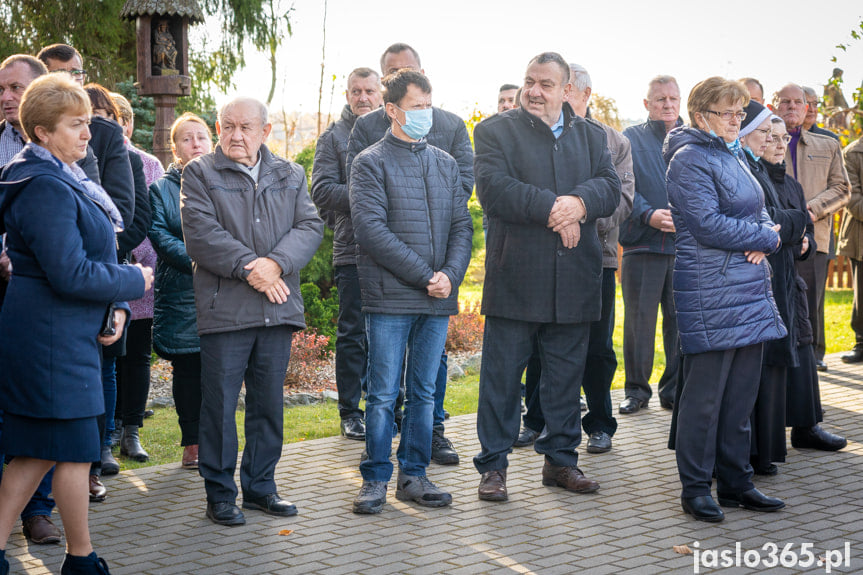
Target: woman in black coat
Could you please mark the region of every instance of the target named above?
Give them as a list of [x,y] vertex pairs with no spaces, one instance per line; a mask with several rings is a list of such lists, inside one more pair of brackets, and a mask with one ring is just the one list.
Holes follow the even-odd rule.
[[[107,566],[92,550],[87,522],[89,463],[100,458],[100,441],[97,418],[105,409],[101,383],[100,345],[109,345],[120,337],[128,320],[128,305],[119,303],[110,327],[113,335],[103,328],[113,303],[140,297],[152,282],[152,269],[116,264],[116,232],[123,229],[122,217],[107,193],[86,177],[75,163],[86,156],[89,134],[90,103],[82,88],[65,75],[47,75],[34,80],[25,92],[19,108],[22,126],[31,142],[4,169],[0,177],[0,233],[7,233],[7,247],[14,271],[0,316],[0,408],[4,413],[4,432],[0,441],[0,451],[13,456],[0,484],[0,540],[3,549],[16,519],[45,473],[56,464],[52,488],[66,531],[67,553],[61,574],[108,573]],[[4,551],[0,550],[0,574],[9,570]]]
[[779,470],[773,462],[785,462],[785,434],[786,386],[788,368],[799,366],[796,342],[797,332],[794,328],[796,299],[798,290],[796,280],[795,255],[800,253],[808,224],[811,230],[812,224],[804,205],[796,204],[792,198],[778,195],[762,158],[769,149],[775,154],[776,146],[773,141],[773,119],[779,119],[768,109],[753,100],[743,110],[748,114],[741,126],[741,143],[745,151],[750,171],[760,184],[765,197],[765,206],[772,220],[781,226],[779,231],[782,244],[779,250],[766,256],[772,268],[771,285],[775,302],[789,334],[781,339],[765,342],[758,395],[751,418],[751,441],[750,462],[756,475],[775,475]]

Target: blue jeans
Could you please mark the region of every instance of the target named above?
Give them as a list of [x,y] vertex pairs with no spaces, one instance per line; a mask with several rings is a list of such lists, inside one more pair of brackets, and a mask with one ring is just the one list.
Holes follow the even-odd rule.
[[397,453],[400,468],[406,475],[423,476],[430,461],[435,382],[440,366],[448,328],[449,316],[434,316],[422,314],[393,315],[389,314],[366,314],[366,324],[369,347],[368,390],[366,401],[366,447],[369,459],[360,464],[361,473],[365,481],[388,481],[394,471],[390,460],[394,419],[394,406],[398,395],[402,361],[406,361],[405,375],[406,396],[401,438]]
[[103,445],[111,445],[111,435],[115,428],[114,420],[117,396],[116,358],[112,357],[108,357],[103,359],[102,370],[102,381],[105,406],[105,433],[103,439]]

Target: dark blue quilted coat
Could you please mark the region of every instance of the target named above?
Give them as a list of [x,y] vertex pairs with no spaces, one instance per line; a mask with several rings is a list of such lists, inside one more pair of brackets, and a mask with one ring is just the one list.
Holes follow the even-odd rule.
[[[363,311],[369,313],[452,315],[458,313],[457,294],[470,260],[473,229],[456,162],[449,154],[423,141],[406,143],[388,131],[383,139],[367,148],[354,159],[349,184],[351,215],[359,248],[358,265]],[[430,297],[425,288],[435,271],[443,271],[449,278],[453,288],[450,297],[443,299]]]
[[691,127],[679,127],[668,133],[662,153],[669,164],[667,175],[667,190],[676,232],[676,256],[673,279],[674,297],[682,349],[684,354],[733,349],[784,337],[787,333],[773,298],[770,279],[771,269],[765,258],[758,266],[747,261],[744,252],[750,250],[772,253],[778,249],[779,235],[770,228],[774,225],[767,214],[762,189],[749,170],[742,152],[739,157],[729,151],[723,140]]

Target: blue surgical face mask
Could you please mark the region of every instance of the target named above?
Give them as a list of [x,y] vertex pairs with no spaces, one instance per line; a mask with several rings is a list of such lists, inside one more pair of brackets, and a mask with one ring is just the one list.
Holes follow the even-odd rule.
[[748,146],[744,146],[743,148],[752,158],[755,162],[759,162],[761,158],[755,155],[753,150]]
[[735,156],[740,152],[741,148],[742,150],[739,138],[730,143],[726,142],[727,147]]
[[432,126],[433,120],[433,113],[432,108],[428,108],[420,110],[404,110],[397,106],[395,107],[404,112],[406,120],[404,124],[399,123],[406,135],[413,139],[418,140],[424,138],[429,132]]

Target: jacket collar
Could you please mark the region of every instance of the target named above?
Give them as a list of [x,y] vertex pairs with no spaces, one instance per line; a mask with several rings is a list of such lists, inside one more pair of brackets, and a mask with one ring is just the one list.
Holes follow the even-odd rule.
[[[662,142],[665,138],[667,134],[664,121],[659,120],[652,120],[648,119],[645,123],[646,127]],[[682,120],[679,116],[675,124],[675,128],[684,125]]]
[[358,116],[351,111],[350,105],[346,104],[341,112],[340,119],[345,122],[348,128],[351,129],[355,123]]
[[[529,125],[532,129],[539,130],[544,130],[553,136],[551,128],[538,117],[521,107],[517,108],[518,117]],[[579,121],[585,121],[584,119],[576,115],[569,104],[568,102],[563,102],[562,113],[564,117],[564,125],[561,137]]]
[[391,129],[388,129],[385,138],[387,143],[410,151],[414,153],[417,153],[427,148],[427,139],[425,138],[415,142],[408,142],[397,137],[393,134]]
[[[214,153],[215,155],[214,168],[218,170],[230,170],[242,173],[248,173],[239,167],[237,163],[226,156],[222,151],[220,146],[216,146]],[[269,150],[265,144],[262,144],[259,151],[260,157],[260,174],[261,176],[270,171],[274,156]]]

